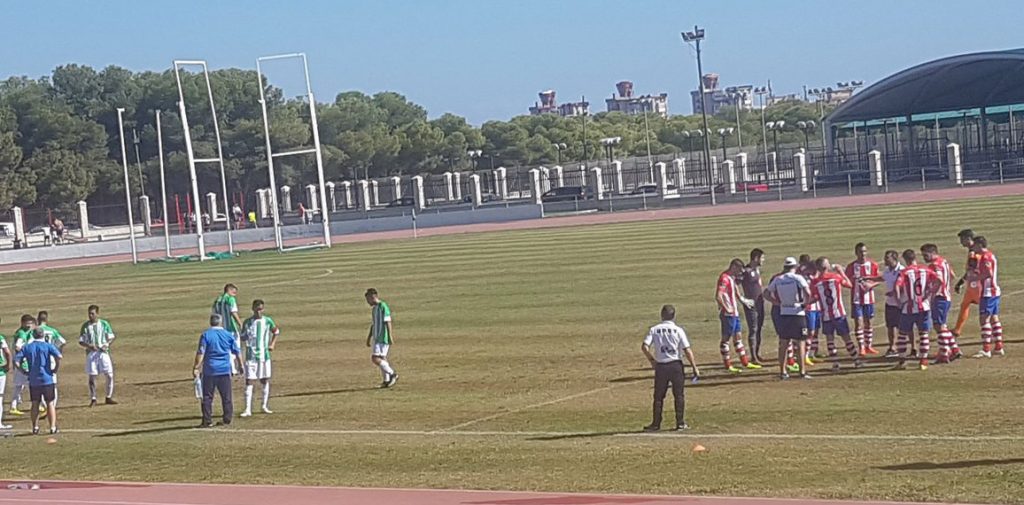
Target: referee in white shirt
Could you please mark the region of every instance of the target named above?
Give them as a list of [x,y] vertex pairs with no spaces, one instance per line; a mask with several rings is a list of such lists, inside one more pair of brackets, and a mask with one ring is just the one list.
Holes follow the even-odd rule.
[[805,306],[810,297],[809,285],[804,277],[796,273],[798,262],[794,257],[787,257],[784,261],[782,273],[773,279],[766,290],[766,297],[779,308],[779,318],[775,321],[776,331],[779,336],[779,356],[780,378],[785,380],[790,378],[786,366],[786,356],[790,343],[800,350],[797,360],[802,378],[810,378],[805,369],[807,328],[805,313]]
[[685,402],[684,395],[684,387],[685,377],[681,354],[685,355],[693,370],[694,378],[699,377],[699,371],[692,352],[685,331],[674,322],[676,311],[673,305],[664,305],[661,310],[661,322],[650,329],[641,346],[642,351],[654,369],[653,423],[643,428],[647,432],[657,432],[661,427],[664,401],[669,385],[673,390],[676,418],[675,430],[684,430],[689,428],[684,419]]

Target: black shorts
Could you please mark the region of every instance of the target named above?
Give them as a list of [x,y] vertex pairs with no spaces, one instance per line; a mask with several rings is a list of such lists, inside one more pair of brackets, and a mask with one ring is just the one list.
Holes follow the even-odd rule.
[[51,384],[50,385],[40,386],[30,386],[30,398],[32,402],[37,402],[44,401],[46,404],[54,401],[56,396],[55,385]]
[[887,329],[892,328],[898,328],[900,324],[901,315],[901,311],[900,307],[887,305],[885,307],[885,323]]
[[779,315],[776,330],[780,339],[789,340],[800,340],[807,338],[807,328],[806,317],[803,315]]

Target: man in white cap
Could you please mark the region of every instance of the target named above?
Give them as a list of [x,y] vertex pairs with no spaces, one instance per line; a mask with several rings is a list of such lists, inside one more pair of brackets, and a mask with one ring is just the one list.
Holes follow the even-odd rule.
[[798,350],[797,362],[801,377],[809,378],[805,368],[807,328],[805,314],[805,305],[811,296],[808,283],[804,277],[796,273],[798,263],[795,257],[788,257],[784,259],[783,272],[772,280],[765,292],[765,297],[779,308],[779,316],[775,322],[779,343],[778,352],[780,372],[780,379],[785,380],[790,378],[786,365],[786,357],[788,349],[791,345]]

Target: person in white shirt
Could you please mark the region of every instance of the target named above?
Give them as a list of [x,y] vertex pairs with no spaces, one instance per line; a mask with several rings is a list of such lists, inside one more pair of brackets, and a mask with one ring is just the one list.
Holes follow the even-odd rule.
[[776,331],[779,337],[778,355],[781,380],[789,379],[786,356],[791,345],[798,350],[797,362],[801,377],[810,378],[805,369],[807,329],[805,306],[811,296],[808,282],[803,276],[796,273],[798,263],[795,257],[788,257],[784,259],[783,272],[771,281],[765,293],[766,298],[778,308],[779,316],[775,321]]
[[[901,312],[901,305],[895,291],[895,285],[905,267],[900,262],[899,253],[895,250],[886,250],[884,258],[885,267],[882,271],[880,276],[863,279],[868,288],[872,288],[883,283],[885,284],[885,324],[887,329],[888,347],[885,358],[893,358],[899,356],[895,349],[895,340],[898,329]],[[915,354],[915,350],[911,349],[911,355]]]
[[671,305],[664,305],[661,310],[661,322],[650,329],[643,342],[641,350],[650,363],[654,370],[653,422],[643,429],[648,432],[660,431],[664,401],[669,385],[673,390],[676,418],[675,430],[684,430],[689,428],[684,419],[685,402],[683,389],[685,377],[681,355],[685,355],[693,370],[694,379],[699,378],[699,371],[685,331],[674,322],[676,313],[675,307]]

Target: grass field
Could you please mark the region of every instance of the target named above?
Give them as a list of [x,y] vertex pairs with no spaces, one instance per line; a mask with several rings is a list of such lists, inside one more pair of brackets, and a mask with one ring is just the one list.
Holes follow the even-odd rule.
[[[89,303],[98,303],[119,336],[114,348],[119,406],[88,408],[82,352],[69,346],[61,376],[62,436],[53,446],[34,436],[3,440],[6,478],[38,478],[304,484],[848,498],[1024,503],[1024,395],[1021,384],[1024,283],[1024,198],[1010,197],[961,202],[821,211],[816,213],[694,219],[440,237],[342,246],[319,252],[249,254],[231,261],[194,264],[96,267],[1,276],[3,333],[12,334],[19,314],[48,308],[54,326],[75,335]],[[934,240],[959,271],[965,256],[954,235],[968,225],[985,234],[1000,260],[1008,357],[898,372],[881,362],[834,376],[819,364],[816,380],[779,383],[771,369],[729,378],[722,373],[717,349],[718,325],[712,294],[718,272],[755,246],[767,250],[769,273],[787,256],[807,252],[848,262],[855,242],[866,241],[876,259],[887,248],[903,249]],[[194,346],[223,283],[238,283],[242,307],[260,296],[284,331],[275,356],[273,415],[239,419],[228,429],[200,431],[190,375]],[[639,350],[640,339],[663,303],[676,303],[707,377],[687,392],[690,436],[635,434],[649,419],[651,375]],[[391,359],[403,378],[393,390],[375,390],[380,378],[364,344],[370,314],[361,293],[376,286],[395,311],[396,339]],[[974,322],[963,340],[969,353],[977,349],[978,333]],[[709,449],[704,454],[690,452],[697,441]],[[27,420],[15,418],[16,430],[26,432]],[[776,340],[768,329],[767,356]],[[763,435],[817,435],[784,439]]]

